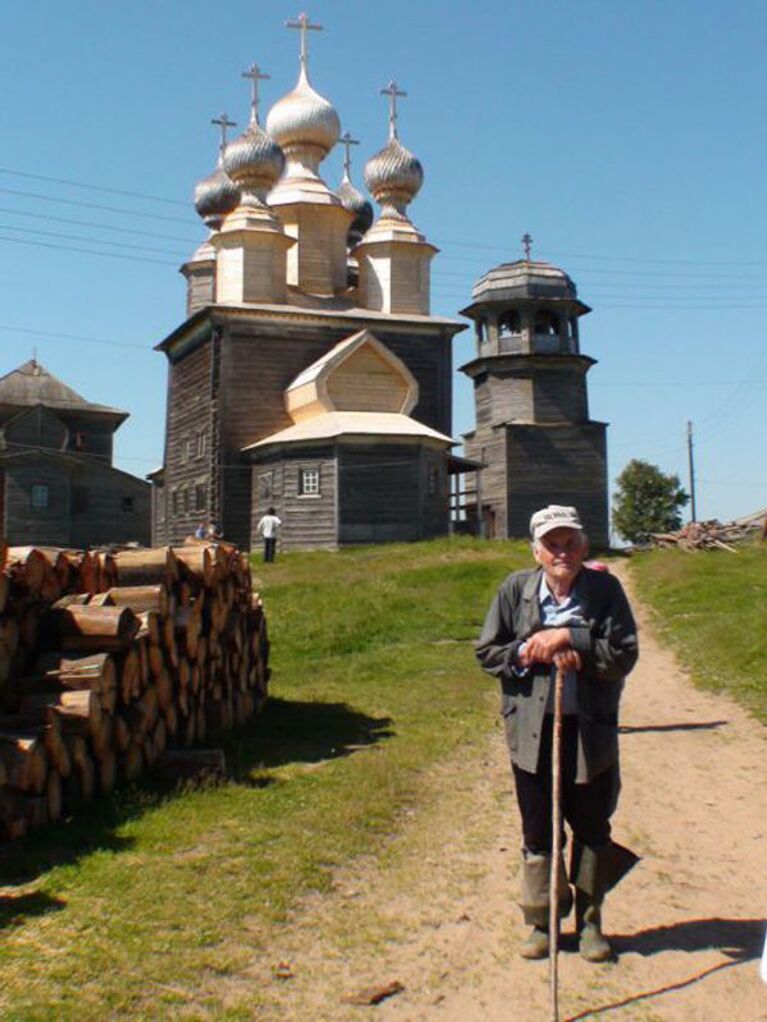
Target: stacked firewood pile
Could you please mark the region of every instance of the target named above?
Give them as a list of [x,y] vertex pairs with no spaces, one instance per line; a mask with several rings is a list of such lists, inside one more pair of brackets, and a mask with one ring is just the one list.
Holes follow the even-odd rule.
[[0,547],[0,837],[14,838],[72,811],[81,802],[111,791],[117,781],[132,780],[158,760],[167,748],[186,749],[205,740],[207,734],[242,724],[259,708],[266,695],[269,671],[266,623],[260,598],[253,593],[247,557],[223,542],[170,548],[121,550],[116,553]]
[[689,551],[712,549],[721,549],[737,554],[737,549],[732,545],[753,535],[756,530],[764,530],[764,524],[757,522],[733,522],[724,524],[715,519],[702,522],[691,522],[674,532],[652,534],[650,538],[653,545],[659,547],[676,547]]

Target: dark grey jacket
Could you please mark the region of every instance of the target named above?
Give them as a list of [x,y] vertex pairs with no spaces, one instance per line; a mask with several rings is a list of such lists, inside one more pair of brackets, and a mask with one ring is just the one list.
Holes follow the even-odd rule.
[[[620,583],[612,574],[583,567],[574,583],[588,626],[570,627],[572,646],[581,654],[582,666],[577,679],[579,742],[576,781],[583,782],[590,780],[618,760],[618,708],[624,680],[635,664],[638,654],[636,628],[630,606]],[[512,761],[523,770],[535,772],[538,765],[541,729],[554,673],[550,665],[534,664],[526,676],[520,677],[513,672],[514,657],[520,645],[531,635],[542,628],[539,597],[542,568],[510,574],[501,585],[487,615],[476,649],[477,658],[484,669],[500,681],[502,692],[501,707]]]

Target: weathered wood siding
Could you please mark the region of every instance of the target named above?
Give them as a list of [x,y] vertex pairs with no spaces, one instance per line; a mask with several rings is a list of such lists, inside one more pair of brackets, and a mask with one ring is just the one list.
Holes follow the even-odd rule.
[[[212,338],[210,334],[177,361],[169,363],[168,398],[165,453],[165,485],[166,519],[165,540],[171,543],[179,543],[196,528],[201,521],[207,522],[211,515],[211,461],[213,448],[211,422],[211,350]],[[202,487],[204,507],[198,507],[198,487]]]
[[[348,544],[395,541],[413,541],[445,534],[448,528],[447,491],[443,452],[424,448],[418,444],[346,444],[339,447],[339,542]],[[438,480],[436,488],[430,491],[430,473],[436,469]]]
[[608,539],[606,425],[598,422],[543,426],[527,425],[511,425],[507,427],[508,515],[508,537],[528,537],[529,521],[533,512],[550,503],[572,505],[578,508],[586,529],[595,545],[607,545]]
[[[135,541],[148,545],[150,541],[150,489],[147,483],[95,459],[70,459],[59,461],[53,456],[30,453],[23,461],[6,465],[6,529],[9,542],[15,545],[31,544],[81,547]],[[32,490],[35,485],[48,486],[48,506],[44,508],[33,507]]]
[[[214,308],[189,340],[181,341],[170,357],[166,438],[166,539],[177,543],[208,515],[193,508],[193,501],[177,498],[174,512],[173,491],[188,492],[207,474],[212,506],[220,492],[220,524],[226,537],[246,549],[252,540],[254,507],[251,459],[242,449],[292,424],[285,408],[284,391],[302,370],[359,329],[367,328],[406,364],[419,383],[419,400],[411,415],[448,435],[451,428],[451,327],[441,324],[395,324],[374,322],[363,316],[345,321],[321,321],[298,309],[292,318],[217,316]],[[180,461],[181,446],[201,429],[210,429],[205,458]],[[219,332],[220,360],[216,363],[210,355],[212,333]]]
[[[21,464],[6,467],[6,517],[7,539],[10,545],[39,545],[66,546],[71,544],[71,490],[69,474],[66,467],[57,464],[50,459],[38,459],[32,455]],[[37,485],[48,486],[48,507],[35,509],[32,504],[32,488]]]
[[[255,549],[263,542],[257,531],[258,522],[271,505],[283,522],[278,543],[280,549],[333,548],[337,547],[336,506],[336,455],[333,446],[320,448],[316,447],[289,451],[253,466],[253,511],[251,545]],[[319,495],[305,495],[300,492],[301,473],[305,470],[316,470],[319,474]]]

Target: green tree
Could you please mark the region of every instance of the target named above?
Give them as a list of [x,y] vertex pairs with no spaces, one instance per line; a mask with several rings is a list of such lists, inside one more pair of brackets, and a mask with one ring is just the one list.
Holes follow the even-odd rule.
[[689,501],[689,495],[681,488],[678,476],[664,474],[658,467],[641,460],[634,460],[629,462],[616,480],[617,488],[613,498],[613,523],[616,530],[629,542],[645,542],[651,533],[673,531],[682,525],[681,510]]

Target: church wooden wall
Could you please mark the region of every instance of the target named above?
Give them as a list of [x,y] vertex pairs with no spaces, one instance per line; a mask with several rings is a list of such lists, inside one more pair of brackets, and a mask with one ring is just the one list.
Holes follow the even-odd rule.
[[[209,336],[180,359],[169,364],[165,459],[166,542],[179,543],[196,528],[200,521],[209,519],[211,502],[210,484],[213,449],[211,423],[211,351],[212,338]],[[195,507],[195,488],[199,484],[206,489],[205,509]],[[198,442],[199,435],[204,435],[204,453],[200,456]],[[173,510],[174,491],[176,495],[176,511]]]
[[429,470],[445,462],[442,451],[425,450],[419,445],[393,443],[376,445],[345,444],[339,451],[339,541],[343,544],[418,540],[446,534],[448,526],[446,489],[430,494],[428,486]]
[[[300,372],[342,340],[365,327],[404,361],[419,383],[419,402],[410,415],[449,435],[452,415],[451,347],[449,330],[441,325],[393,324],[360,318],[341,323],[303,318],[299,312],[291,319],[217,317],[213,309],[208,320],[197,325],[197,336],[173,353],[169,367],[168,406],[166,425],[165,539],[179,543],[209,513],[192,508],[172,513],[173,489],[193,493],[195,484],[214,475],[214,459],[219,458],[221,469],[219,524],[227,538],[247,549],[252,541],[253,485],[250,455],[243,455],[242,448],[293,424],[285,409],[284,391]],[[205,458],[181,459],[181,447],[200,430],[213,431],[214,422],[210,401],[219,395],[218,438],[208,435]],[[213,331],[220,331],[220,378],[216,384],[210,339]]]
[[529,533],[529,519],[533,512],[550,503],[576,506],[594,545],[607,545],[608,539],[606,424],[591,422],[555,426],[509,425],[505,431],[508,439],[507,466],[509,485],[508,508],[508,536],[513,537],[527,537]]
[[[275,454],[253,466],[253,482],[251,547],[256,550],[263,541],[257,532],[258,521],[271,505],[282,522],[279,544],[280,549],[333,548],[337,547],[336,510],[336,458],[334,445],[299,448]],[[320,495],[303,495],[299,492],[301,472],[305,469],[316,469],[319,473]]]

